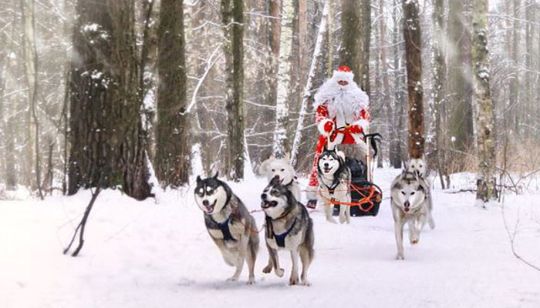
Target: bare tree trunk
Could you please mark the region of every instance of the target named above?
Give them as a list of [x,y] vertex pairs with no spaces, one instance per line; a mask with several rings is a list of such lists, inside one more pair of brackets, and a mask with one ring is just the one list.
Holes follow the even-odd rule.
[[408,148],[409,158],[421,158],[424,153],[424,144],[425,140],[424,135],[423,110],[423,96],[421,46],[421,33],[418,15],[418,0],[403,0],[404,20],[404,35],[407,63],[407,82],[408,86],[409,118]]
[[329,5],[330,0],[325,0],[318,32],[314,50],[307,80],[303,93],[303,97],[299,112],[299,115],[291,152],[291,162],[293,166],[297,167],[299,149],[303,136],[304,125],[308,102],[312,95],[313,81],[315,77],[316,69],[322,61],[323,55],[322,50],[323,40],[328,29],[328,22],[327,24]]
[[[468,46],[468,29],[466,28],[465,7],[467,1],[449,1],[449,16],[448,25],[449,47],[445,49],[448,50],[448,97],[453,103],[450,109],[449,132],[451,136],[453,148],[459,151],[467,151],[472,144],[473,140],[473,136],[472,109],[468,95],[467,86],[470,70],[467,66],[465,60],[468,56],[469,51]],[[454,160],[462,160],[461,156]]]
[[371,4],[369,0],[342,0],[342,37],[340,55],[340,65],[347,65],[351,68],[355,75],[355,80],[364,91],[369,95],[370,91],[369,78],[369,53],[371,34]]
[[432,18],[434,31],[433,32],[433,80],[433,109],[435,141],[435,160],[442,188],[449,187],[445,185],[444,176],[447,175],[446,160],[446,155],[445,148],[447,144],[445,136],[446,134],[442,132],[443,127],[444,111],[444,89],[446,69],[445,59],[443,54],[444,34],[443,28],[444,6],[444,0],[433,0],[433,13]]
[[221,6],[222,20],[225,33],[224,52],[226,60],[226,85],[225,98],[228,121],[227,131],[228,133],[227,140],[228,154],[226,167],[227,177],[232,180],[237,181],[244,178],[244,120],[243,83],[244,79],[243,64],[243,0],[221,0]]
[[189,121],[186,112],[186,97],[187,83],[185,53],[184,16],[183,0],[162,0],[160,8],[160,23],[158,32],[159,44],[158,62],[159,78],[157,107],[156,146],[155,168],[157,177],[163,187],[170,186],[176,188],[188,183],[190,168],[191,144],[188,140],[189,132]]
[[149,171],[146,162],[146,135],[142,127],[140,112],[142,103],[139,86],[139,62],[134,27],[134,2],[127,0],[97,0],[92,2],[78,1],[76,8],[78,18],[75,25],[73,39],[76,58],[72,60],[70,107],[70,134],[69,194],[74,194],[80,187],[87,188],[100,186],[104,188],[121,186],[128,196],[141,200],[150,196],[151,188],[148,183]]
[[479,168],[479,173],[477,177],[477,192],[476,199],[483,204],[489,201],[496,199],[496,191],[494,171],[495,171],[495,160],[494,119],[493,104],[491,98],[489,84],[490,77],[489,62],[489,55],[487,45],[488,34],[487,25],[488,0],[473,0],[473,44],[472,53],[473,57],[474,87],[474,98],[477,111],[477,124],[476,122]]
[[532,87],[533,79],[531,72],[533,68],[532,56],[534,51],[533,46],[534,28],[533,24],[535,21],[535,4],[533,0],[525,0],[525,13],[526,17],[525,30],[526,31],[525,36],[526,47],[525,63],[526,70],[524,74],[525,83],[524,94],[522,105],[524,105],[521,109],[524,115],[523,120],[523,130],[527,139],[530,139],[534,133],[538,134],[539,133],[534,131],[534,127],[535,121],[533,121],[534,117],[533,103],[532,99],[533,93],[532,94],[533,86]]
[[28,86],[28,99],[34,127],[34,145],[35,165],[34,172],[36,177],[35,181],[39,196],[43,201],[43,193],[41,187],[40,144],[39,140],[40,136],[39,123],[37,115],[37,111],[38,79],[38,62],[35,38],[34,4],[34,0],[21,0],[21,4],[24,29],[23,35],[24,39],[23,43],[24,49],[24,58],[26,78]]
[[293,39],[293,18],[294,12],[293,1],[284,1],[282,6],[280,38],[278,75],[276,107],[276,115],[274,135],[274,153],[283,155],[289,151],[289,143],[287,137],[287,126],[289,118],[289,108],[288,95],[291,84],[291,55]]
[[513,21],[511,57],[513,65],[512,67],[513,73],[512,77],[510,81],[509,96],[510,107],[515,134],[522,135],[522,129],[520,126],[521,122],[520,111],[521,107],[520,102],[521,98],[519,85],[520,81],[519,66],[519,59],[521,56],[519,53],[520,36],[519,21],[520,16],[519,11],[521,4],[521,0],[513,0]]

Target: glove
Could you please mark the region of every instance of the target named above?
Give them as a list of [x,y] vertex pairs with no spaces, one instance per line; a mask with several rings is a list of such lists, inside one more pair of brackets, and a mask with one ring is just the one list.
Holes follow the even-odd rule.
[[324,119],[319,122],[318,127],[319,132],[321,135],[328,136],[334,131],[334,122],[328,119]]
[[361,133],[369,128],[369,123],[367,120],[361,119],[352,124],[350,130],[351,133],[357,134]]

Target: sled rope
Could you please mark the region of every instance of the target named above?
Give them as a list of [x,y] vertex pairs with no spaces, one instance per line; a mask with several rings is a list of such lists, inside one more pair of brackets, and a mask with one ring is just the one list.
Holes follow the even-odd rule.
[[[328,198],[323,195],[318,191],[319,196],[324,199],[328,203],[334,205],[357,206],[362,211],[367,213],[367,212],[371,211],[375,204],[372,199],[378,191],[374,188],[377,187],[373,184],[366,189],[357,186],[353,184],[350,185],[351,189],[363,195],[362,192],[369,190],[368,195],[356,202],[350,202],[338,201],[333,198]],[[380,193],[376,201],[381,202]],[[362,205],[366,203],[370,205],[366,208]]]

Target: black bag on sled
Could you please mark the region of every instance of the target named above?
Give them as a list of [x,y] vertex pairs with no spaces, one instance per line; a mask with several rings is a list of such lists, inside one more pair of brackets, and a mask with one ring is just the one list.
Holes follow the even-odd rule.
[[[366,201],[357,206],[351,206],[350,213],[352,217],[363,216],[375,216],[378,214],[379,208],[382,198],[382,192],[379,187],[372,183],[367,181],[367,166],[363,161],[348,157],[346,159],[346,164],[349,168],[351,172],[351,202],[358,202],[361,200]],[[334,205],[333,215],[336,216],[339,214],[339,207]]]

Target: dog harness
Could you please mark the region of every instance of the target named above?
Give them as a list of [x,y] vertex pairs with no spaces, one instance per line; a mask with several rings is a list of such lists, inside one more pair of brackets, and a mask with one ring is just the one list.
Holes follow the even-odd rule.
[[216,222],[210,215],[210,220],[217,225],[217,226],[222,233],[223,235],[223,240],[226,241],[237,241],[232,235],[230,231],[229,224],[229,222],[231,218],[231,216],[228,217],[224,222],[220,223]]
[[295,225],[297,220],[295,217],[295,219],[287,231],[281,234],[275,234],[274,230],[273,229],[272,220],[271,218],[267,216],[266,219],[266,223],[269,228],[270,228],[269,232],[276,241],[277,246],[283,248],[285,247],[285,239],[290,232],[291,232]]

